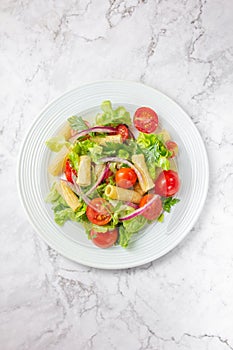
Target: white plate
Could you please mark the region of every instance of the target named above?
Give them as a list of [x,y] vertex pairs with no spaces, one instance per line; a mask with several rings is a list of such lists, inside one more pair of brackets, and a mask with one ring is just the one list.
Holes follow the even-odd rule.
[[[119,81],[103,81],[82,86],[66,93],[45,107],[34,122],[25,139],[20,152],[18,167],[18,186],[22,202],[30,221],[37,232],[50,246],[66,257],[79,263],[97,268],[112,269],[129,268],[150,262],[166,254],[182,240],[192,228],[202,210],[207,193],[209,176],[207,155],[204,145],[199,133],[187,114],[172,100],[160,92],[150,87],[135,82]],[[53,213],[49,204],[45,204],[44,199],[48,193],[50,184],[47,170],[50,159],[51,153],[45,146],[45,141],[57,132],[66,119],[70,116],[76,114],[81,115],[86,119],[93,119],[97,112],[102,101],[107,99],[111,100],[116,105],[123,105],[132,113],[140,106],[149,106],[158,113],[160,122],[170,133],[179,146],[178,166],[182,185],[177,197],[181,199],[180,203],[175,206],[171,214],[167,215],[164,223],[158,223],[152,226],[142,235],[138,234],[129,248],[114,247],[107,249],[100,249],[94,246],[87,238],[82,227],[75,223],[68,222],[62,227],[57,226],[53,219]]]

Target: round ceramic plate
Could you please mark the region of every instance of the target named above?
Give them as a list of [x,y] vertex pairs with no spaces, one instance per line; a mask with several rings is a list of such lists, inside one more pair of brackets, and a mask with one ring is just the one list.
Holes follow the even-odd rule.
[[[84,85],[66,93],[45,107],[34,122],[26,137],[21,149],[18,166],[18,185],[22,203],[33,226],[39,235],[53,248],[66,257],[79,263],[97,268],[112,269],[129,268],[150,262],[164,255],[176,246],[186,236],[193,226],[202,210],[207,193],[209,176],[208,169],[208,162],[205,148],[199,133],[189,117],[175,102],[157,90],[139,83],[122,81],[104,81]],[[173,208],[171,214],[167,215],[164,222],[152,225],[142,234],[136,234],[130,246],[126,249],[116,246],[106,249],[97,248],[88,239],[82,227],[78,223],[68,222],[61,228],[53,221],[53,213],[50,205],[45,203],[45,199],[51,185],[47,170],[51,157],[51,152],[45,147],[45,141],[56,134],[61,126],[70,115],[81,115],[86,119],[93,120],[95,116],[100,110],[102,100],[112,100],[113,106],[124,105],[132,115],[139,106],[149,106],[157,112],[161,126],[168,130],[172,137],[179,145],[179,154],[177,161],[182,185],[176,197],[180,198],[180,202]]]

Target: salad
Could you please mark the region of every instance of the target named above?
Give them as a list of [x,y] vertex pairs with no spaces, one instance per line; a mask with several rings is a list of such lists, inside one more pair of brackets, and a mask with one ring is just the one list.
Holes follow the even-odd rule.
[[153,223],[158,222],[163,222],[165,212],[170,212],[172,207],[180,200],[174,197],[180,187],[180,182],[175,160],[178,150],[178,146],[170,137],[168,131],[161,130],[157,113],[149,107],[141,107],[136,110],[132,121],[128,111],[122,105],[114,110],[110,101],[104,101],[101,105],[101,113],[97,114],[94,125],[91,125],[80,116],[73,116],[69,118],[60,132],[46,142],[47,147],[56,154],[49,166],[48,170],[54,180],[46,201],[52,204],[55,222],[59,225],[63,225],[68,219],[82,224],[89,239],[97,246],[101,248],[106,248],[117,245],[128,247],[131,237]]

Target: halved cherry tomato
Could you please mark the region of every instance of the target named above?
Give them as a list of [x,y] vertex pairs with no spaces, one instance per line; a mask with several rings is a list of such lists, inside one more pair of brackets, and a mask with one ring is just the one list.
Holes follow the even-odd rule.
[[177,172],[176,172],[172,170],[167,170],[169,171],[162,171],[159,175],[155,182],[155,193],[156,193],[163,197],[168,197],[172,196],[176,193],[178,192],[180,185],[180,181]]
[[125,141],[127,138],[128,140],[129,135],[129,131],[127,126],[123,124],[121,124],[117,126],[117,134],[120,134],[122,136],[122,140]]
[[170,140],[165,143],[165,144],[168,150],[172,152],[172,156],[169,158],[174,158],[178,153],[178,145],[173,141]]
[[[158,196],[156,200],[140,215],[143,215],[146,219],[150,220],[154,220],[158,218],[162,212],[163,208],[162,206],[162,202],[159,196]],[[152,199],[154,195],[152,194],[148,194],[144,196],[143,196],[140,202],[139,206],[142,207]]]
[[158,125],[158,117],[155,111],[148,107],[141,107],[137,109],[134,115],[134,124],[137,129],[142,132],[148,134],[153,132],[157,129]]
[[107,248],[112,246],[116,241],[118,237],[118,230],[116,229],[105,232],[98,232],[92,229],[90,233],[91,239],[92,237],[92,242],[97,246],[101,248]]
[[111,212],[111,206],[105,199],[101,198],[94,198],[90,203],[87,208],[86,211],[87,219],[94,224],[101,226],[106,225],[111,219],[111,215],[110,210]]
[[131,187],[135,184],[137,180],[137,176],[134,170],[130,168],[121,168],[116,172],[115,177],[116,183],[118,186],[126,189]]
[[69,160],[67,158],[65,166],[65,174],[67,181],[71,182],[72,183],[73,183],[72,176],[73,173],[76,177],[77,175],[77,171],[76,173],[75,169],[73,169]]

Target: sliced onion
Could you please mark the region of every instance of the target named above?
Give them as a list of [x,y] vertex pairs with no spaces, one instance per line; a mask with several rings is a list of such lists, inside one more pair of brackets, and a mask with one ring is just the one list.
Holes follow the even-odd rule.
[[82,137],[92,132],[103,133],[116,133],[116,129],[113,127],[105,127],[97,126],[95,127],[94,127],[78,132],[69,139],[69,140],[71,143],[75,141],[77,138]]
[[77,179],[75,175],[73,173],[72,175],[73,185],[76,192],[74,192],[78,194],[78,196],[80,196],[87,205],[91,205],[90,204],[91,201],[81,189],[79,185],[78,185],[76,181]]
[[131,207],[135,209],[138,209],[140,207],[136,204],[131,202],[125,202],[124,204]]
[[142,181],[143,183],[143,179],[141,173],[139,171],[132,163],[125,159],[117,157],[107,157],[99,159],[99,162],[117,162],[121,163],[126,164],[135,171],[135,172],[137,176],[141,183]]
[[109,169],[109,164],[107,164],[103,169],[99,177],[94,185],[84,194],[89,195],[99,186],[99,185],[104,179]]
[[75,185],[63,178],[60,178],[60,181],[64,182],[75,194],[79,196],[79,194],[75,187]]
[[[152,199],[147,202],[143,207],[137,209],[133,212],[121,218],[118,219],[121,221],[129,220],[137,216],[142,214],[146,209],[148,209],[153,202],[159,198],[160,198],[160,196],[156,194],[155,194]],[[161,211],[160,215],[162,213],[162,209]]]
[[135,137],[133,133],[129,127],[128,128],[129,132],[129,136],[134,140],[135,140]]
[[[77,179],[75,175],[73,173],[72,175],[72,179],[74,183],[73,185],[76,191],[75,193],[77,193],[83,200],[86,204],[94,210],[100,213],[101,213],[101,208],[100,210],[91,204],[91,201],[87,196],[82,190],[80,186],[78,185],[76,181]],[[111,214],[110,210],[109,213]],[[103,197],[98,197],[101,198]]]

